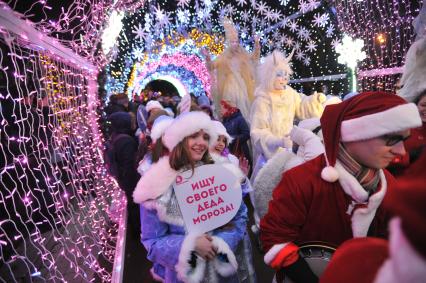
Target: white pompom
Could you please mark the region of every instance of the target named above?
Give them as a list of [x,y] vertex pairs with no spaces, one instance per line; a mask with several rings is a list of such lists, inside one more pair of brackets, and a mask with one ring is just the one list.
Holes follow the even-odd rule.
[[336,182],[339,178],[339,174],[337,170],[333,167],[332,166],[328,166],[322,169],[321,174],[322,179],[326,181],[331,183]]

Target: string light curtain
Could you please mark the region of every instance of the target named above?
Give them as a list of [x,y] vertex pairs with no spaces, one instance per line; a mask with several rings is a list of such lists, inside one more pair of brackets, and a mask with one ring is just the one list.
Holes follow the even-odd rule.
[[352,37],[364,40],[365,45],[364,49],[367,54],[367,59],[358,65],[358,91],[376,90],[391,91],[395,91],[397,82],[401,74],[405,54],[410,46],[414,39],[414,30],[412,24],[413,19],[419,14],[419,10],[422,0],[405,1],[403,0],[363,0],[359,1],[351,0],[335,0],[334,3],[336,7],[338,25],[342,32]]
[[[97,69],[83,67],[81,61],[64,59],[61,45],[57,41],[48,48],[34,43],[28,34],[11,32],[9,27],[0,25],[0,139],[0,282],[111,282],[118,222],[124,200],[121,192],[112,178],[107,175],[103,165],[102,152],[103,139],[98,127],[96,81]],[[6,6],[2,6],[2,16],[13,14]],[[34,37],[50,39],[41,32]]]

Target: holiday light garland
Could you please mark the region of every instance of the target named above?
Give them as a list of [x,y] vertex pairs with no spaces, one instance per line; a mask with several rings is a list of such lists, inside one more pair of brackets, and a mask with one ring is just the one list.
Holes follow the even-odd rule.
[[2,82],[0,92],[0,135],[1,139],[0,156],[0,252],[0,278],[2,282],[42,281],[55,282],[90,282],[96,280],[104,282],[111,282],[112,270],[101,264],[102,261],[112,263],[115,255],[117,226],[121,219],[117,216],[123,208],[122,193],[113,179],[107,175],[103,163],[102,150],[104,141],[97,124],[98,116],[96,111],[99,104],[96,92],[96,68],[54,40],[36,30],[3,7],[0,11],[0,76]]
[[[173,0],[163,1],[152,0],[136,12],[127,16],[123,20],[123,29],[117,41],[111,62],[107,67],[108,78],[105,88],[108,94],[122,92],[133,84],[135,65],[145,53],[150,54],[150,61],[161,61],[161,56],[154,56],[164,51],[166,45],[172,52],[180,52],[179,46],[183,43],[183,39],[191,39],[195,41],[194,48],[185,55],[199,54],[199,49],[208,45],[211,54],[216,55],[220,54],[223,50],[224,33],[221,21],[225,16],[232,19],[236,24],[241,39],[241,43],[246,49],[251,50],[253,43],[253,35],[258,34],[261,38],[262,54],[266,54],[277,48],[283,50],[288,54],[295,48],[295,55],[292,60],[295,79],[311,77],[317,78],[313,83],[317,88],[316,82],[326,79],[331,75],[345,73],[345,68],[337,63],[337,55],[330,51],[330,46],[339,43],[338,31],[333,9],[325,4],[316,0],[290,2],[286,1],[258,1],[252,0],[230,1],[190,0],[182,2]],[[326,82],[335,91],[347,91],[346,79]],[[301,84],[294,84],[299,89]]]
[[[395,91],[397,81],[400,76],[399,72],[388,72],[389,69],[398,70],[403,66],[405,54],[414,39],[414,35],[412,23],[413,19],[418,15],[420,5],[422,1],[384,0],[369,0],[363,1],[335,0],[337,18],[339,27],[344,33],[354,38],[358,38],[363,40],[365,45],[365,50],[368,60],[364,60],[358,65],[359,81],[358,91],[373,90]],[[364,74],[369,74],[369,76],[364,76]]]
[[[156,71],[159,67],[171,65],[175,66],[193,73],[195,77],[195,81],[201,80],[202,86],[204,90],[208,95],[210,92],[210,79],[207,68],[203,62],[199,57],[195,55],[187,56],[181,53],[176,53],[172,55],[164,54],[160,60],[149,63],[143,64],[135,67],[136,72],[135,79],[131,81],[133,84],[128,86],[128,91],[131,92],[135,86],[146,77],[150,73]],[[195,85],[188,85],[186,89],[196,89]],[[177,75],[180,77],[182,75]]]

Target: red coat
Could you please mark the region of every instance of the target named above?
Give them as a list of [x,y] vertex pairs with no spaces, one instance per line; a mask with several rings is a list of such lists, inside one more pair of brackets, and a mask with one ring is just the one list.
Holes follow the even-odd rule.
[[[426,164],[424,161],[426,153],[426,122],[420,128],[411,129],[411,134],[409,138],[404,143],[406,154],[402,157],[395,158],[388,168],[393,175],[399,179],[404,176],[417,177],[422,177],[422,172]],[[417,158],[414,161],[413,158]]]
[[[355,221],[355,217],[347,213],[353,199],[345,190],[338,181],[331,183],[324,181],[320,176],[322,168],[326,167],[324,156],[320,155],[316,158],[294,168],[284,173],[282,179],[273,193],[273,199],[269,204],[268,212],[260,222],[260,234],[264,249],[268,251],[272,246],[293,242],[297,244],[312,241],[326,242],[336,246],[353,237],[355,223],[363,222],[365,233],[370,225],[368,235],[385,237],[387,228],[387,215],[379,205],[387,188],[381,184],[386,183],[388,188],[394,181],[393,177],[386,171],[383,172],[379,191],[370,197],[368,207],[370,207],[370,218],[374,217],[371,223],[363,215]],[[358,209],[358,204],[352,212]]]

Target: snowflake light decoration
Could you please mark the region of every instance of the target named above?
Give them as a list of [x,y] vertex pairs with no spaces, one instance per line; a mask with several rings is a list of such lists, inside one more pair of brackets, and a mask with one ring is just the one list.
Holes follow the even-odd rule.
[[124,13],[113,10],[109,18],[108,26],[107,27],[102,34],[102,47],[104,54],[108,54],[108,53],[114,45],[117,38],[122,28],[122,20],[124,16]]
[[345,35],[342,40],[342,43],[337,44],[335,49],[336,53],[340,54],[338,57],[338,62],[341,64],[346,64],[351,71],[352,75],[352,91],[356,91],[356,84],[357,86],[356,79],[355,69],[358,62],[363,61],[366,57],[366,52],[362,50],[364,46],[364,41],[360,39],[353,39],[347,35]]
[[338,59],[338,63],[347,65],[350,69],[354,70],[356,67],[358,62],[363,61],[366,57],[366,53],[362,50],[364,46],[364,41],[360,39],[353,39],[346,34],[343,38],[341,43],[336,46],[335,51],[339,54]]

